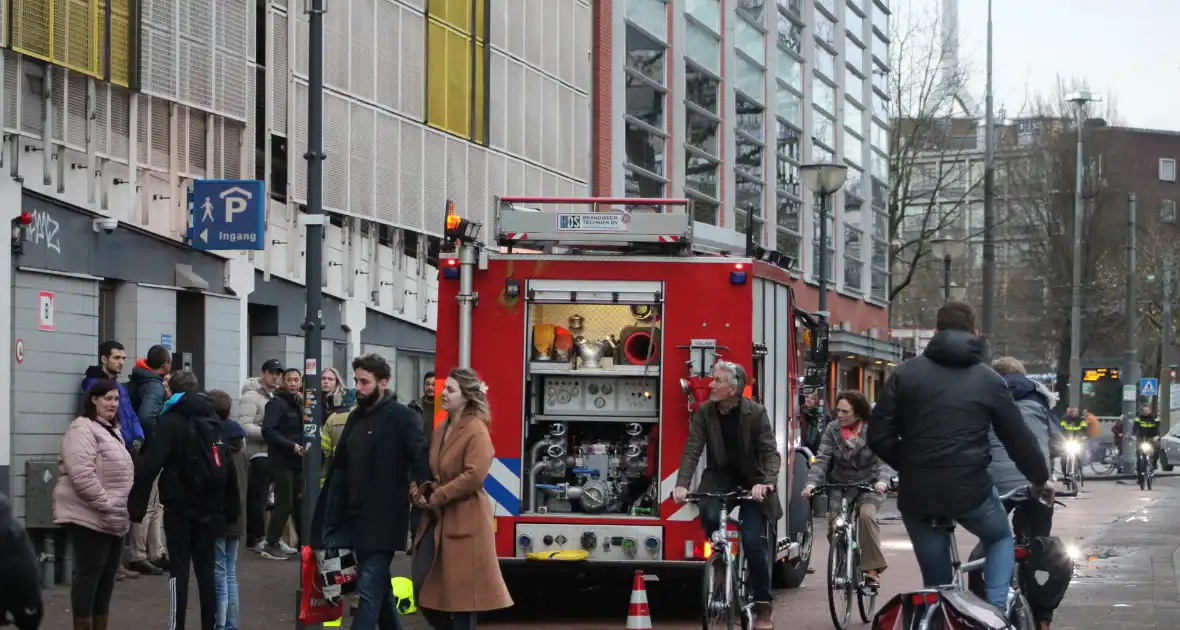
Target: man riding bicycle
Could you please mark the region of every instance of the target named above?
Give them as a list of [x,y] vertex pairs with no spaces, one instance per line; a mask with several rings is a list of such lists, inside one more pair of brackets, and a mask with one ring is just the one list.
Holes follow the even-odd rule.
[[[1087,420],[1084,413],[1080,413],[1077,408],[1070,407],[1066,410],[1066,415],[1061,419],[1060,424],[1065,440],[1066,449],[1061,456],[1077,455],[1077,465],[1084,465],[1084,457],[1087,435]],[[1075,451],[1070,451],[1070,444],[1076,444]],[[1071,470],[1070,474],[1077,474]]]
[[1020,474],[1038,488],[1038,495],[1053,495],[1046,458],[1001,377],[983,361],[983,344],[977,336],[975,310],[965,302],[951,301],[941,307],[936,316],[936,333],[922,354],[899,365],[886,382],[868,426],[867,441],[876,454],[899,473],[898,506],[927,588],[952,584],[953,580],[950,551],[950,532],[931,521],[952,518],[981,540],[986,556],[984,572],[989,603],[1004,611],[1015,567],[1012,528],[988,470],[991,459],[988,431],[993,430]]
[[[745,369],[735,363],[720,361],[715,365],[710,390],[710,400],[693,413],[673,495],[674,502],[684,504],[701,455],[706,451],[709,456],[698,487],[699,492],[728,492],[739,488],[749,488],[755,500],[740,502],[742,545],[748,566],[749,586],[754,598],[754,630],[773,630],[770,551],[764,539],[767,522],[776,523],[784,513],[774,490],[782,461],[765,407],[741,395],[749,381]],[[722,507],[717,499],[699,503],[701,523],[708,538],[721,527]]]
[[1144,405],[1140,413],[1136,418],[1131,432],[1137,447],[1146,441],[1152,445],[1151,466],[1153,470],[1157,465],[1158,459],[1159,423],[1157,416],[1153,413],[1150,405]]

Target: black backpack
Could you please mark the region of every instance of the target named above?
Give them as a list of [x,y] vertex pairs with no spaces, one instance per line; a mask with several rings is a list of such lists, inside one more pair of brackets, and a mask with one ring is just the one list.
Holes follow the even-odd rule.
[[229,448],[224,436],[222,423],[219,418],[204,416],[197,416],[189,419],[189,429],[184,448],[184,467],[181,473],[182,482],[193,497],[202,498],[220,497],[224,494],[230,475],[232,474]]
[[1034,608],[1045,610],[1055,610],[1061,603],[1072,579],[1074,564],[1066,545],[1059,537],[1036,537],[1029,543],[1029,555],[1023,566],[1022,585],[1026,598]]

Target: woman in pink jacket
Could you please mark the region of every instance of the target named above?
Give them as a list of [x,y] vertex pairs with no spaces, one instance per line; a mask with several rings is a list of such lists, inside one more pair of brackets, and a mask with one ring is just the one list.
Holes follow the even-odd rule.
[[73,541],[75,573],[71,593],[75,630],[106,630],[117,569],[119,565],[123,538],[131,528],[127,502],[134,478],[134,465],[120,434],[118,421],[119,393],[113,380],[103,380],[96,383],[86,392],[83,413],[70,425],[63,438],[59,458],[59,478],[53,494],[55,523],[63,525]]

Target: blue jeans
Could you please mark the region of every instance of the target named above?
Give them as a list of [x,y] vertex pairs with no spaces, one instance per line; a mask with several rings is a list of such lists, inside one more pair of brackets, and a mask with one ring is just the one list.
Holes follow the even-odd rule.
[[400,622],[396,609],[392,591],[390,567],[394,553],[389,551],[365,551],[357,550],[359,573],[357,592],[359,596],[359,604],[351,626],[352,630],[401,630]]
[[214,572],[217,600],[216,630],[238,630],[239,612],[239,593],[237,577],[237,564],[239,541],[238,537],[216,538],[215,545],[215,563]]
[[[741,530],[743,551],[746,558],[750,588],[755,602],[774,602],[771,590],[771,568],[769,554],[764,538],[766,517],[764,507],[759,501],[741,501],[739,515],[742,523]],[[721,520],[721,506],[719,500],[711,499],[699,503],[701,522],[707,537],[720,528]]]
[[[987,600],[1002,611],[1006,611],[1007,597],[1015,567],[1013,536],[1005,508],[999,499],[998,493],[993,489],[992,495],[981,504],[954,520],[969,532],[978,537],[984,549],[985,561],[984,572]],[[922,576],[924,585],[928,588],[950,585],[953,581],[948,532],[931,526],[923,515],[902,514],[902,518],[912,544]]]

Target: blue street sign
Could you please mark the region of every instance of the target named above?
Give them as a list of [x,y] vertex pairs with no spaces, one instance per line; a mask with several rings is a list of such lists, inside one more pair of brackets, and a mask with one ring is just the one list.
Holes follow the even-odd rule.
[[266,220],[266,198],[264,182],[259,180],[195,180],[189,195],[189,208],[192,219],[188,237],[192,247],[199,250],[264,250],[266,246],[265,236]]
[[1139,382],[1140,396],[1157,396],[1159,388],[1158,383],[1158,379],[1154,378],[1141,378]]

